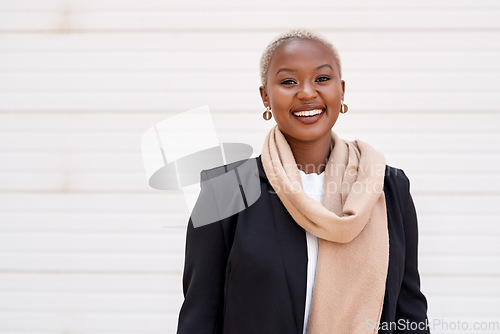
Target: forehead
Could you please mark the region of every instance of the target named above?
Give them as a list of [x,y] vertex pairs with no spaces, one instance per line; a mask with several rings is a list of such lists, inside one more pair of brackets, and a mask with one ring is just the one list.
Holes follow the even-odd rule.
[[269,66],[271,68],[278,68],[283,66],[300,65],[307,63],[321,65],[327,63],[335,67],[335,60],[331,50],[319,41],[300,39],[292,39],[279,46],[272,55]]

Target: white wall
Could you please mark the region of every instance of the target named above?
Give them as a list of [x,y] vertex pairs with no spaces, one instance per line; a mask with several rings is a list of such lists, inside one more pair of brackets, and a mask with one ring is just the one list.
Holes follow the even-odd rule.
[[[428,296],[430,317],[473,326],[474,321],[495,322],[498,327],[476,333],[500,333],[500,111],[500,2],[492,0],[460,1],[445,0],[397,1],[270,1],[59,0],[0,0],[0,334],[56,334],[175,333],[177,313],[182,301],[181,280],[187,211],[180,193],[155,191],[147,186],[140,153],[140,136],[153,124],[183,110],[206,104],[211,106],[220,141],[252,143],[258,155],[264,136],[273,123],[263,121],[259,94],[258,60],[261,50],[275,34],[288,28],[302,26],[320,30],[334,41],[343,57],[349,113],[341,116],[336,127],[341,137],[364,139],[386,153],[388,163],[404,169],[410,178],[420,220],[420,265],[423,292]],[[458,333],[436,325],[434,333]]]

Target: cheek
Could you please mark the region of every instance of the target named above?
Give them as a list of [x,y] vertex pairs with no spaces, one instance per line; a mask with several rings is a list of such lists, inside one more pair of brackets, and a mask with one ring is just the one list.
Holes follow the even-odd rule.
[[332,98],[341,98],[343,93],[342,87],[340,83],[335,83],[328,87],[324,87],[324,88],[322,91],[323,93],[328,95]]
[[269,95],[271,105],[273,106],[273,109],[289,108],[290,105],[293,100],[294,96],[294,92],[292,90],[288,89],[284,89],[280,87],[278,87],[273,89]]

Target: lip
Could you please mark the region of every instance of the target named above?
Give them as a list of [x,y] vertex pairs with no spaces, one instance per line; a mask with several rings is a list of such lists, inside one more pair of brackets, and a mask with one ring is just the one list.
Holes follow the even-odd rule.
[[[291,110],[291,116],[295,119],[299,121],[304,124],[312,124],[317,122],[326,112],[326,106],[319,104],[314,103],[312,104],[307,104],[301,105]],[[297,116],[293,113],[307,111],[311,111],[313,110],[321,110],[322,112],[313,116]]]
[[317,122],[326,112],[324,109],[322,112],[313,116],[296,116],[292,114],[292,117],[300,122],[304,124],[312,124]]
[[294,112],[308,111],[313,110],[321,110],[325,111],[326,109],[327,108],[323,105],[319,104],[304,104],[292,109],[291,111],[292,115]]

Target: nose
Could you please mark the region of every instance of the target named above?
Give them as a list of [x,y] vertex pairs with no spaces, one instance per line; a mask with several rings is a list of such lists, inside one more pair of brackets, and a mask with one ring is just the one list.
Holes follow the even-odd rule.
[[310,100],[316,98],[318,94],[314,86],[314,84],[307,82],[306,82],[301,85],[297,94],[297,98],[301,100]]

